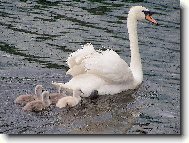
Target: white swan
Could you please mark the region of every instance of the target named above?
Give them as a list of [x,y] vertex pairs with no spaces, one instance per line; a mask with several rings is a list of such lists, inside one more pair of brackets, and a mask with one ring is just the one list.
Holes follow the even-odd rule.
[[82,91],[78,89],[74,89],[76,90],[73,90],[73,96],[67,96],[62,98],[57,102],[56,106],[60,108],[66,107],[67,105],[71,107],[73,107],[77,105],[81,100],[81,97],[80,96],[82,95]]
[[130,9],[127,20],[127,26],[129,35],[131,55],[131,59],[130,66],[122,59],[120,57],[117,53],[112,50],[100,51],[95,51],[92,44],[87,44],[83,46],[83,48],[78,50],[70,55],[67,62],[70,69],[66,72],[74,77],[68,82],[64,84],[62,83],[51,83],[56,86],[60,86],[63,88],[80,89],[85,94],[82,96],[90,96],[93,91],[97,90],[99,95],[110,94],[112,95],[130,89],[135,89],[139,85],[140,85],[143,79],[143,74],[141,61],[138,44],[137,27],[137,21],[145,19],[155,24],[158,24],[152,17],[153,12],[150,11],[144,7],[140,6],[135,6]]

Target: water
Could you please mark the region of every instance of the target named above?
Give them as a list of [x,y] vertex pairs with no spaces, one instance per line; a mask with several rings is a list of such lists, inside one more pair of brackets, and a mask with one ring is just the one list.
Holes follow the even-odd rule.
[[[0,7],[0,79],[0,133],[11,134],[89,134],[181,134],[180,115],[180,15],[180,10],[179,1],[175,0],[158,0],[154,1],[146,0],[120,0],[116,1],[78,0],[71,1],[45,0],[36,0],[32,1],[26,0],[1,0]],[[77,106],[71,109],[58,109],[52,105],[48,111],[37,113],[26,113],[13,103],[14,99],[20,94],[33,92],[35,84],[43,84],[46,89],[52,91],[51,81],[59,81],[64,82],[70,78],[65,76],[65,73],[68,68],[66,62],[67,57],[70,53],[76,51],[83,44],[90,42],[98,49],[110,48],[116,51],[129,64],[130,58],[129,42],[126,25],[127,12],[132,5],[142,5],[153,11],[158,12],[154,17],[159,23],[159,26],[152,25],[147,22],[143,22],[139,23],[138,28],[139,44],[143,67],[144,75],[144,80],[139,89],[130,94],[122,93],[118,95],[110,96],[101,96],[97,99],[93,100],[86,98]]]

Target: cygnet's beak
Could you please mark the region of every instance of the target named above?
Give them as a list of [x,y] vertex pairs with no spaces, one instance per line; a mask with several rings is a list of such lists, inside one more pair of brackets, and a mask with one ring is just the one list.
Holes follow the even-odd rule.
[[158,25],[157,21],[150,15],[146,15],[145,18],[147,20],[156,25]]

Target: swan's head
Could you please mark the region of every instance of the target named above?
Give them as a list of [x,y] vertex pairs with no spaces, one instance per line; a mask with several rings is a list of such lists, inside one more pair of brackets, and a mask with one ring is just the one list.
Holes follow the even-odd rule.
[[149,21],[154,24],[158,25],[158,24],[155,19],[153,19],[152,15],[155,13],[148,10],[148,9],[142,6],[134,6],[130,9],[129,13],[129,17],[130,16],[136,19],[137,20],[144,20],[145,19]]

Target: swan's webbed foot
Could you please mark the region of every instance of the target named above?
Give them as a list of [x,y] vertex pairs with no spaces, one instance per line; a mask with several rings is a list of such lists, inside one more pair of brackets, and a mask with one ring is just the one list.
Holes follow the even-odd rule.
[[96,90],[92,91],[89,97],[91,100],[97,99],[99,97],[98,92],[99,91]]

